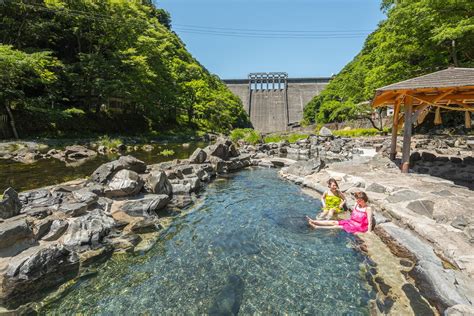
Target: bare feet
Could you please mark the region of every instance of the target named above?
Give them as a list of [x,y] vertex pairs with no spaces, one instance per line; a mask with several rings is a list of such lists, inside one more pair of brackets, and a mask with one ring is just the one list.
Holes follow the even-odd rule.
[[308,220],[308,224],[312,227],[310,228],[317,229],[318,227],[318,226],[309,221]]

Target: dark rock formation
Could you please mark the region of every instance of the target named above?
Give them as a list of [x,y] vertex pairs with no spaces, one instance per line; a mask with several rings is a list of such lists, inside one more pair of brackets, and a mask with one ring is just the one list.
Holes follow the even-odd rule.
[[8,188],[4,191],[3,195],[3,199],[0,202],[0,218],[4,218],[3,219],[12,217],[19,214],[22,207],[22,205],[17,193],[13,188]]

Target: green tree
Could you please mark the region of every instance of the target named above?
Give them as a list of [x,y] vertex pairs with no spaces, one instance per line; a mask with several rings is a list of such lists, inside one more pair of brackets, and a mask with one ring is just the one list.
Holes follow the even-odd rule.
[[44,91],[47,91],[47,87],[57,80],[55,68],[59,68],[61,64],[58,60],[51,56],[51,52],[41,52],[29,54],[18,50],[13,49],[10,45],[0,45],[0,101],[9,117],[13,132],[15,137],[19,137],[15,124],[15,120],[11,111],[12,106],[20,106],[24,104],[28,98],[35,98]]
[[[123,112],[140,118],[150,129],[162,130],[186,125],[211,131],[223,131],[221,122],[225,122],[225,132],[235,125],[248,122],[240,101],[233,96],[223,83],[211,74],[185,49],[185,45],[171,29],[171,18],[167,12],[158,8],[149,0],[39,0],[35,1],[5,0],[0,7],[0,42],[24,53],[50,52],[63,67],[53,71],[57,80],[46,89],[38,90],[38,97],[44,100],[52,100],[57,109],[79,108],[90,118],[105,119],[119,115],[110,111],[103,115],[103,106],[115,103],[122,104]],[[40,102],[35,107],[49,108],[48,102]],[[220,116],[222,120],[217,120],[215,116]]]
[[333,79],[322,93],[309,102],[304,111],[305,120],[322,122],[339,121],[361,117],[366,112],[366,108],[357,105],[372,98],[377,88],[414,77],[422,75],[451,66],[474,67],[474,2],[469,0],[448,0],[444,1],[430,0],[383,0],[381,4],[382,10],[387,13],[387,19],[381,22],[376,30],[368,36],[360,53]]

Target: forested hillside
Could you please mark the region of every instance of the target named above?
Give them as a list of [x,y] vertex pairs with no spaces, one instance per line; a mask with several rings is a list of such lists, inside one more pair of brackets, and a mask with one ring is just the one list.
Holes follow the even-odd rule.
[[474,0],[383,0],[380,8],[387,13],[387,19],[381,22],[378,27],[366,40],[362,50],[330,83],[320,96],[314,98],[305,108],[304,117],[307,122],[321,122],[342,121],[359,117],[366,106],[357,104],[372,99],[375,89],[396,82],[443,69],[449,66],[466,67],[474,67]]
[[38,1],[5,0],[0,2],[0,114],[6,115],[12,112],[20,136],[40,134],[56,135],[75,133],[135,132],[140,133],[187,128],[221,132],[236,126],[246,125],[248,119],[238,98],[234,96],[218,78],[211,74],[187,52],[185,46],[171,29],[171,21],[168,13],[155,7],[151,0],[50,0]]

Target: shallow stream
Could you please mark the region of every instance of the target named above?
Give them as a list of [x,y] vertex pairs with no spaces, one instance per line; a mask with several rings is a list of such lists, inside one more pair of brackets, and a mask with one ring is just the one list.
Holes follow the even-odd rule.
[[320,209],[319,201],[301,192],[300,188],[280,180],[274,169],[253,169],[243,171],[218,180],[209,185],[201,201],[181,217],[177,218],[169,228],[163,231],[159,242],[145,255],[120,257],[112,259],[100,267],[96,277],[80,281],[66,294],[43,309],[41,314],[91,314],[114,315],[145,314],[228,314],[238,312],[242,314],[310,314],[369,315],[369,301],[375,296],[364,277],[366,258],[354,247],[355,241],[354,237],[342,231],[309,230],[304,219],[304,215],[313,215]]
[[[30,164],[26,164],[8,160],[0,160],[0,194],[9,187],[13,187],[16,191],[22,191],[57,184],[68,181],[89,176],[97,168],[102,164],[118,158],[119,154],[111,154],[107,155],[98,155],[88,160],[84,160],[82,164],[77,165],[73,163],[69,164],[53,158],[40,160]],[[153,151],[138,150],[125,153],[143,161],[148,164],[152,164],[177,159],[185,159],[189,157],[197,147],[204,147],[208,144],[204,142],[193,142],[185,144],[177,143],[155,144]],[[167,156],[159,154],[165,149],[174,151],[173,155]]]

